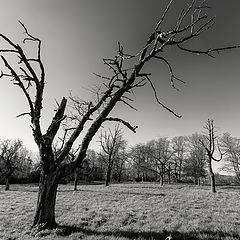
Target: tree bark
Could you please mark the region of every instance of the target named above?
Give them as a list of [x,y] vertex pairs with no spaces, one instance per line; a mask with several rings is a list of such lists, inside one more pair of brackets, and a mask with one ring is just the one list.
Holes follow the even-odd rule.
[[164,180],[164,167],[162,163],[161,167],[160,180],[160,185],[163,186]]
[[209,173],[211,188],[211,190],[214,194],[216,192],[215,177],[215,176],[213,172],[212,168],[209,169]]
[[55,207],[57,191],[59,178],[59,172],[56,170],[52,172],[47,173],[42,170],[40,179],[38,197],[37,205],[33,223],[33,226],[42,229],[52,229],[56,227],[57,225],[55,219]]

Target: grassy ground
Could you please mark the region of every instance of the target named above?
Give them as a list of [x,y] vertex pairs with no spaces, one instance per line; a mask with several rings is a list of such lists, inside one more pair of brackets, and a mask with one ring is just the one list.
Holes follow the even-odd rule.
[[8,240],[19,239],[27,240],[30,239],[57,239],[61,240],[70,239],[82,239],[86,240],[103,239],[113,240],[138,239],[164,239],[171,234],[173,240],[177,239],[232,240],[240,239],[240,188],[228,187],[217,187],[217,194],[211,194],[207,186],[202,187],[181,185],[166,185],[161,187],[157,184],[144,183],[140,184],[114,184],[107,188],[102,185],[85,185],[79,186],[79,190],[73,193],[71,185],[60,185],[57,198],[56,213],[56,218],[60,228],[50,231],[35,232],[37,231],[30,229],[37,197],[37,187],[24,185],[12,185],[12,191],[5,192],[3,186],[0,186],[0,239]]

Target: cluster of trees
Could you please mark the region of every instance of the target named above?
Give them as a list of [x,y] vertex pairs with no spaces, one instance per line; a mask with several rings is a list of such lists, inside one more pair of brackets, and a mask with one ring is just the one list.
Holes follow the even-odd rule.
[[5,190],[9,190],[10,186],[10,179],[12,183],[13,182],[33,182],[39,180],[38,173],[38,169],[36,160],[36,155],[25,147],[22,141],[18,139],[14,140],[4,139],[6,140],[0,140],[0,183],[5,184]]
[[[212,120],[207,120],[206,129],[212,126],[210,133],[211,140],[207,134],[194,133],[190,136],[178,136],[171,139],[164,137],[149,141],[146,143],[140,143],[133,146],[128,146],[120,127],[116,126],[114,130],[105,131],[100,138],[101,150],[97,152],[93,150],[88,150],[85,162],[80,171],[79,177],[87,176],[87,180],[105,180],[105,185],[108,186],[110,181],[110,176],[113,181],[158,181],[162,185],[166,182],[192,182],[196,184],[204,184],[205,180],[211,183],[212,191],[215,192],[215,177],[212,168],[212,160],[218,161],[222,160],[221,168],[218,170],[223,170],[235,176],[235,182],[240,182],[239,178],[240,174],[239,170],[240,164],[240,139],[233,137],[228,133],[225,133],[220,137],[215,136],[214,128]],[[218,160],[214,155],[219,156]],[[220,180],[218,175],[218,181]]]
[[[119,42],[116,55],[111,58],[104,58],[103,62],[110,72],[107,76],[96,74],[102,80],[102,84],[94,90],[94,94],[89,101],[72,97],[70,99],[76,111],[73,115],[67,116],[66,109],[68,100],[64,97],[57,106],[55,113],[49,126],[46,130],[42,128],[41,122],[42,118],[44,90],[46,85],[46,75],[41,53],[42,43],[40,39],[29,33],[25,25],[21,23],[26,35],[22,43],[32,42],[36,44],[37,52],[36,56],[30,56],[21,45],[16,43],[4,34],[0,34],[0,38],[5,42],[0,50],[1,59],[5,67],[1,72],[0,77],[10,78],[13,84],[18,86],[28,103],[28,110],[18,116],[29,116],[34,139],[39,150],[40,176],[38,198],[33,223],[34,227],[51,229],[57,226],[55,218],[55,208],[58,184],[64,178],[78,171],[85,162],[89,145],[95,135],[105,122],[114,121],[122,124],[135,133],[137,127],[133,126],[123,119],[111,116],[115,107],[120,104],[134,109],[133,103],[134,90],[149,85],[158,104],[177,117],[182,117],[159,100],[154,81],[144,67],[154,59],[166,65],[169,72],[171,86],[176,90],[176,83],[184,82],[175,75],[174,70],[167,57],[169,50],[192,54],[200,54],[213,57],[214,53],[230,49],[238,48],[239,46],[212,48],[204,50],[192,49],[190,43],[213,26],[215,18],[208,16],[208,7],[205,0],[200,2],[194,0],[183,9],[179,11],[179,15],[174,24],[167,20],[174,1],[170,0],[162,15],[143,46],[136,54],[128,54]],[[181,151],[176,154],[170,151],[170,142],[166,139],[161,139],[148,144],[147,148],[151,149],[148,157],[145,161],[146,169],[150,168],[152,172],[162,177],[167,172],[172,173],[172,169],[176,169],[176,174],[181,175],[178,164],[172,165],[169,160],[181,158]],[[114,140],[114,134],[109,138],[103,134],[102,143],[103,150],[102,157],[108,169],[113,168],[112,157],[118,158],[115,148],[111,150],[108,146],[109,140]],[[211,167],[215,146],[212,136],[201,142],[208,156],[208,166]],[[54,142],[62,134],[60,146],[55,148]],[[77,150],[72,150],[78,139],[80,144]],[[67,125],[63,124],[65,120],[68,120]],[[73,157],[69,157],[71,153],[75,153]],[[63,125],[65,130],[60,131]],[[120,151],[125,152],[124,147]],[[139,155],[137,150],[135,156]],[[16,57],[9,57],[10,54]],[[193,156],[197,153],[193,151]],[[119,164],[120,169],[123,164]],[[139,165],[140,170],[143,165]]]
[[[191,182],[195,184],[204,184],[205,181],[209,181],[208,176],[208,155],[205,146],[202,142],[204,138],[204,134],[195,133],[190,136],[177,136],[171,139],[164,137],[160,137],[144,143],[139,143],[133,146],[128,146],[127,141],[124,137],[123,132],[119,125],[116,125],[114,129],[102,132],[99,139],[100,151],[88,149],[86,157],[73,174],[69,175],[63,182],[67,182],[74,181],[74,190],[77,190],[78,181],[104,181],[107,187],[111,181],[117,182],[130,181],[159,181],[161,186],[166,182],[170,183],[183,182]],[[38,157],[26,148],[21,140],[0,140],[0,183],[5,184],[5,189],[9,191],[9,186],[10,182],[37,182],[39,181],[40,171]],[[236,181],[240,183],[240,139],[234,137],[229,133],[224,133],[218,140],[219,151],[216,155],[224,154],[221,170],[225,171],[234,176]],[[67,161],[75,158],[76,151],[70,152]]]

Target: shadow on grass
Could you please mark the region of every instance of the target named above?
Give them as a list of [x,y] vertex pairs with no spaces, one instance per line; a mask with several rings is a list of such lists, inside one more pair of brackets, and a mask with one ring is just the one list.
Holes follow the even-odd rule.
[[11,186],[10,184],[10,189],[7,191],[5,191],[2,187],[2,189],[5,193],[12,192],[38,192],[38,184],[12,184]]
[[[98,190],[100,191],[96,190],[80,189],[76,190],[75,192],[92,192],[97,193],[104,194],[104,195],[108,193],[112,194],[112,193],[116,194],[115,193],[126,195],[133,195],[150,196],[162,196],[162,197],[166,196],[166,194],[160,193],[141,193],[137,192],[119,191],[114,192],[108,191]],[[74,192],[73,190],[58,190],[58,192]]]
[[220,188],[218,189],[231,190],[238,190],[239,192],[240,188],[240,185],[218,185],[216,186]]
[[110,237],[114,237],[118,238],[122,237],[128,239],[155,240],[159,240],[163,239],[164,240],[171,234],[172,238],[172,240],[196,240],[200,239],[205,240],[217,240],[226,238],[226,239],[231,237],[231,239],[239,239],[239,235],[234,233],[227,233],[220,231],[215,232],[211,231],[181,233],[177,231],[170,232],[166,231],[160,232],[153,232],[149,231],[147,232],[125,231],[121,230],[113,231],[100,231],[74,226],[68,226],[64,225],[66,226],[60,226],[59,229],[58,235],[63,236],[70,236],[71,234],[78,233],[89,236],[93,236],[97,238],[99,236]]

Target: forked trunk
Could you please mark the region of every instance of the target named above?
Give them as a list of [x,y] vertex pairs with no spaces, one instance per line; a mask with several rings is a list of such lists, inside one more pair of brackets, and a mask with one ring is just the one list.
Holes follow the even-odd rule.
[[57,225],[55,219],[55,207],[57,191],[59,178],[59,174],[57,170],[49,173],[45,173],[42,171],[40,179],[38,197],[37,205],[35,214],[34,219],[33,226],[42,229],[52,229],[56,227]]

